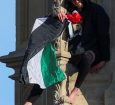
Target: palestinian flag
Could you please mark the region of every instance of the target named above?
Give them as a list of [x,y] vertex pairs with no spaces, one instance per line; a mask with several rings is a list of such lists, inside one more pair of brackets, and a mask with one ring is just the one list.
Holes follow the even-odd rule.
[[56,56],[53,44],[52,43],[62,32],[65,27],[68,23],[67,22],[61,23],[57,18],[50,16],[49,17],[41,18],[36,19],[35,23],[33,27],[29,41],[27,51],[26,49],[25,55],[24,57],[22,66],[20,71],[20,82],[26,84],[38,84],[43,89],[48,87],[61,81],[65,79],[65,75],[64,74],[60,68],[57,62]]

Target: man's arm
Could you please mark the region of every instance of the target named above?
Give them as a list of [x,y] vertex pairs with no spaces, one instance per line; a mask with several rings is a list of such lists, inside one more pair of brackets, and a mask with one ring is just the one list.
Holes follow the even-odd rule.
[[96,18],[97,33],[98,44],[99,48],[99,52],[101,56],[100,55],[101,59],[100,57],[101,60],[98,64],[94,65],[91,69],[91,73],[95,73],[99,72],[105,65],[107,61],[108,62],[110,59],[110,38],[109,29],[110,23],[109,18],[105,11],[101,6],[100,8],[98,8],[96,12],[98,13],[96,13],[97,17],[96,15],[97,20]]
[[99,47],[101,58],[103,61],[109,61],[110,59],[110,36],[109,32],[110,22],[108,15],[106,13],[103,8],[102,9],[101,8],[99,12],[98,10],[99,13],[97,17],[97,31],[98,37]]

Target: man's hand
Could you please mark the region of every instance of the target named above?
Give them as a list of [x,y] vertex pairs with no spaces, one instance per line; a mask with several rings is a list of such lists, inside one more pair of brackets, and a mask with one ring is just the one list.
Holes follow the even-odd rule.
[[60,21],[62,22],[67,18],[66,13],[66,9],[65,9],[62,7],[61,6],[59,13],[57,15]]
[[105,66],[106,62],[104,61],[102,61],[92,67],[90,70],[91,75],[92,74],[97,73]]

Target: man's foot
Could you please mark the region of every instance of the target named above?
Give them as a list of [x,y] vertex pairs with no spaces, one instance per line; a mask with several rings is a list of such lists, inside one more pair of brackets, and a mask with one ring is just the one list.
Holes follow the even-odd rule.
[[79,88],[77,88],[75,87],[72,91],[68,98],[68,99],[70,103],[74,103],[76,99],[76,97],[78,93]]
[[25,102],[25,104],[23,105],[32,105],[32,103],[30,102]]

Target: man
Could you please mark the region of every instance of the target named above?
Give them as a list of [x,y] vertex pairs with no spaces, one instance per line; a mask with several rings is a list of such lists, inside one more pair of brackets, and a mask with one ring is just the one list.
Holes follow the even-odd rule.
[[57,8],[61,8],[57,10],[57,15],[60,21],[64,21],[66,17],[66,12],[72,13],[75,10],[77,10],[81,15],[83,19],[83,20],[82,24],[81,22],[82,30],[80,37],[79,35],[73,38],[70,42],[70,46],[72,46],[71,50],[72,56],[71,60],[70,58],[70,63],[71,63],[79,69],[79,73],[77,79],[75,83],[75,86],[71,93],[68,97],[69,102],[72,103],[73,103],[75,99],[80,87],[89,71],[92,73],[96,73],[99,72],[110,59],[110,48],[109,29],[109,18],[102,7],[97,4],[94,3],[89,0],[65,0],[65,5],[63,9],[60,4]]
[[[78,77],[75,83],[75,86],[68,97],[68,101],[71,103],[73,103],[75,99],[80,87],[89,71],[89,69],[91,73],[95,73],[99,71],[110,59],[110,49],[109,30],[109,19],[107,15],[102,7],[96,4],[91,2],[88,0],[64,0],[66,1],[58,0],[54,0],[54,5],[53,7],[54,11],[53,13],[56,17],[57,15],[59,19],[63,24],[63,21],[67,18],[66,13],[68,12],[72,13],[75,10],[77,10],[81,15],[83,19],[83,22],[81,23],[82,29],[81,35],[75,37],[70,40],[70,46],[72,46],[71,50],[70,48],[71,55],[72,53],[72,58],[70,59],[70,63],[71,63],[79,69],[79,72]],[[29,98],[30,100],[25,103],[25,105],[32,105],[31,99],[32,101],[35,100],[36,100],[39,95],[40,94],[42,93],[42,89],[40,92],[36,93],[38,90],[39,92],[39,87],[35,86],[34,88],[33,88]],[[35,87],[37,88],[35,89],[34,89]],[[35,99],[34,97],[35,95]]]

